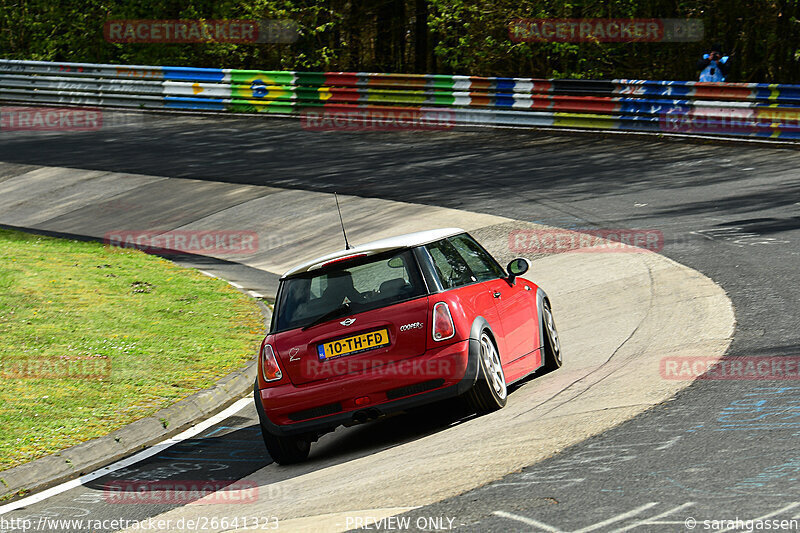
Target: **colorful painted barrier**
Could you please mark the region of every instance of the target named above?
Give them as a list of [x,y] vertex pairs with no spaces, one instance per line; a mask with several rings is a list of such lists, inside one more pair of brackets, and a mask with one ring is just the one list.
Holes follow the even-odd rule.
[[710,83],[640,80],[577,80],[371,73],[270,71],[4,60],[0,58],[0,99],[5,102],[125,107],[147,109],[160,108],[203,111],[260,112],[302,116],[310,111],[332,114],[376,113],[412,110],[419,115],[447,108],[455,125],[585,128],[612,130],[662,132],[696,135],[727,135],[781,139],[800,139],[800,86],[747,83]]

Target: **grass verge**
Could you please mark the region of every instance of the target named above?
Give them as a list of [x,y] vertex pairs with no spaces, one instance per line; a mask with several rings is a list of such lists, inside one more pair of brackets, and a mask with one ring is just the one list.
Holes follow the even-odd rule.
[[108,433],[212,385],[219,378],[245,365],[254,355],[265,328],[258,304],[223,282],[135,250],[107,247],[99,243],[74,241],[0,230],[0,423],[0,471]]

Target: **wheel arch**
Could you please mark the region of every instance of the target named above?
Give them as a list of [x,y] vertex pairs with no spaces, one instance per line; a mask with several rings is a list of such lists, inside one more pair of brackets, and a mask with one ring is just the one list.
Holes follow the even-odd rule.
[[477,316],[473,321],[470,331],[469,340],[469,349],[468,366],[462,386],[467,390],[474,385],[479,375],[479,368],[481,353],[480,339],[483,331],[487,330],[495,345],[495,349],[499,350],[496,335],[488,321],[482,316]]
[[497,343],[496,336],[491,326],[487,320],[482,316],[477,316],[473,322],[471,328],[469,336],[470,340],[480,340],[481,335],[484,330],[488,330],[489,333],[497,348]]
[[544,325],[543,308],[545,300],[552,307],[551,303],[547,295],[543,289],[537,287],[536,299],[537,313],[539,332],[539,346],[535,349],[543,350],[545,345],[545,336]]
[[550,301],[544,290],[537,286],[536,297],[537,314],[539,333],[539,338],[538,347],[534,348],[539,351],[541,362],[538,368],[537,368],[532,372],[536,372],[545,366],[545,339],[544,322],[543,309],[545,300],[550,305]]
[[[465,392],[464,396],[469,406],[481,414],[489,412],[503,407],[506,403],[508,395],[508,383],[504,376],[505,393],[502,397],[498,397],[491,384],[491,379],[487,371],[481,371],[482,351],[481,339],[484,333],[488,336],[498,354],[499,350],[497,336],[488,321],[482,316],[477,316],[473,322],[470,333],[469,344],[469,372],[474,376],[469,387]],[[485,381],[481,380],[481,376],[485,376]],[[502,373],[505,374],[505,368]]]

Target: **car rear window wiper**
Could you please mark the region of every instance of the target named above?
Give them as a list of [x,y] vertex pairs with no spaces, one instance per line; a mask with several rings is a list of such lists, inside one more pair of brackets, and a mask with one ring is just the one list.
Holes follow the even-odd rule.
[[331,320],[350,311],[350,303],[344,303],[338,307],[322,315],[307,325],[302,328],[302,332],[324,322]]

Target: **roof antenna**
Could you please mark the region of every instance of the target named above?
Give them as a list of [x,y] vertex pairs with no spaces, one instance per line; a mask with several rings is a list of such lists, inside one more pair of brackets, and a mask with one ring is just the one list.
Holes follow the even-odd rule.
[[338,196],[336,192],[334,192],[336,203],[341,225],[344,238],[346,247],[346,250],[352,249],[352,247],[349,243],[347,237],[342,217],[341,210],[339,205]]

